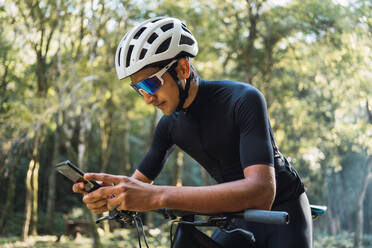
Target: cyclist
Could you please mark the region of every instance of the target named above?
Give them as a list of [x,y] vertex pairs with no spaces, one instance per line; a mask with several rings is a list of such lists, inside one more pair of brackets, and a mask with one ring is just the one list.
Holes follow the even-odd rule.
[[[198,54],[198,45],[194,36],[179,19],[167,17],[156,17],[143,22],[128,32],[121,41],[117,49],[115,60],[117,74],[120,79],[130,77],[132,86],[143,98],[147,104],[152,104],[164,113],[156,128],[151,148],[131,177],[94,173],[86,174],[85,179],[101,181],[107,186],[90,193],[84,192],[82,183],[75,184],[72,190],[86,194],[83,199],[89,209],[96,213],[101,213],[116,207],[120,210],[142,211],[161,208],[177,209],[203,213],[232,212],[247,209],[269,209],[289,212],[290,224],[285,226],[247,223],[237,219],[233,225],[255,232],[256,246],[252,246],[241,234],[227,234],[217,230],[211,237],[224,247],[291,247],[301,248],[312,247],[312,225],[310,209],[304,186],[297,172],[281,154],[276,146],[267,114],[266,104],[263,95],[250,84],[231,81],[207,81],[200,78],[188,59]],[[160,186],[151,183],[157,177],[175,145],[179,147],[200,163],[218,183],[212,186],[190,187]]]

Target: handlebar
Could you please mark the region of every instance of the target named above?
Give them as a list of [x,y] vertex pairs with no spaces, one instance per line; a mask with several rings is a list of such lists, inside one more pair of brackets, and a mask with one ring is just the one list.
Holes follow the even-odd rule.
[[[260,210],[250,209],[243,212],[231,213],[221,213],[213,214],[199,213],[187,211],[163,208],[163,209],[152,210],[151,212],[154,212],[163,215],[164,218],[169,219],[175,219],[178,217],[183,217],[187,216],[196,215],[214,217],[240,218],[242,218],[248,222],[253,222],[269,224],[289,224],[289,217],[288,213],[280,211],[274,211]],[[124,217],[129,217],[134,216],[135,212],[127,211],[116,211],[114,210],[112,215],[101,218],[96,222],[98,223],[105,219],[120,219]]]
[[174,219],[177,217],[181,217],[193,215],[212,216],[227,216],[233,218],[242,218],[248,222],[254,222],[270,224],[289,224],[289,216],[287,212],[279,211],[273,211],[261,210],[249,209],[242,212],[232,213],[228,213],[210,214],[190,212],[186,211],[169,209],[163,208],[165,209],[158,209],[152,211],[161,214],[166,218]]
[[[165,219],[171,219],[175,222],[197,226],[217,226],[223,231],[227,233],[237,232],[240,233],[253,242],[255,242],[254,234],[241,228],[228,229],[228,226],[232,223],[234,218],[242,218],[248,222],[254,222],[270,224],[289,224],[289,218],[288,213],[279,211],[253,210],[245,210],[244,212],[232,213],[222,213],[212,214],[198,213],[186,211],[169,209],[164,208],[150,211],[163,215]],[[137,229],[139,245],[141,247],[139,224],[140,223],[142,230],[142,234],[147,247],[148,247],[142,221],[137,212],[123,210],[119,211],[115,208],[110,216],[105,216],[96,220],[97,224],[106,219],[111,220],[116,220],[122,223],[130,225],[136,224]],[[175,220],[178,217],[194,216],[192,215],[209,216],[208,221],[191,221]]]

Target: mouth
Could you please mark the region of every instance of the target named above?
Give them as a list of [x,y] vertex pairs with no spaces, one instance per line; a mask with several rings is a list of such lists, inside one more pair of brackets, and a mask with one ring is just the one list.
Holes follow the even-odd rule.
[[166,102],[163,102],[159,104],[154,104],[155,107],[160,108],[164,106]]

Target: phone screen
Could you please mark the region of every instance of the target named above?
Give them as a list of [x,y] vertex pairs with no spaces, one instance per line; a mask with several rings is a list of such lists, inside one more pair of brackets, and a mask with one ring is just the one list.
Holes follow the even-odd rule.
[[84,182],[85,184],[85,190],[89,192],[94,190],[100,187],[100,186],[97,182],[93,181],[88,181],[83,179],[84,173],[83,171],[82,171],[68,160],[67,160],[56,165],[56,170],[63,175],[75,183],[80,182]]

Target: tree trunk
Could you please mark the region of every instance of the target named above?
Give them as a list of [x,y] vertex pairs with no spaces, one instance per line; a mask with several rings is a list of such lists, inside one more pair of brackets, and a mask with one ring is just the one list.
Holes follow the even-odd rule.
[[130,138],[129,140],[130,134],[130,121],[126,118],[124,137],[123,136],[124,142],[124,157],[123,161],[124,167],[124,171],[127,175],[128,174],[132,171],[132,164],[130,158]]
[[181,187],[182,185],[182,177],[183,159],[183,153],[178,147],[177,152],[177,156],[175,168],[174,173],[175,174],[174,177],[175,180],[174,185],[178,186],[176,187]]
[[[341,220],[340,222],[338,203],[339,199],[336,198],[336,194],[332,194],[331,199],[332,204],[333,202],[333,208],[332,206],[333,212],[333,217],[332,219],[335,230],[335,234],[340,232],[341,228]],[[332,174],[332,181],[331,185],[332,189],[331,192],[337,192],[337,185],[338,187],[337,180],[337,175],[335,171],[333,169]]]
[[[90,125],[90,120],[86,113],[83,110],[79,120],[80,122],[79,140],[78,149],[78,164],[83,171],[86,171],[87,157],[88,157],[87,150],[87,146],[88,144],[87,139],[91,124]],[[92,238],[93,246],[95,248],[101,248],[102,246],[95,222],[95,214],[94,214],[89,210],[85,207],[85,212],[88,218],[88,220],[90,224],[90,230],[93,240]]]
[[346,224],[347,230],[351,230],[350,231],[354,230],[353,227],[353,221],[351,213],[350,205],[351,201],[348,192],[347,194],[347,189],[345,173],[344,169],[340,170],[341,184],[343,195],[342,193],[343,199],[343,206],[345,210],[345,214]]
[[[23,227],[22,238],[23,241],[27,240],[30,230],[35,232],[35,228],[32,227],[32,221],[35,222],[35,218],[33,214],[37,213],[37,187],[34,189],[35,183],[34,181],[39,177],[34,173],[38,173],[38,161],[39,153],[38,155],[39,149],[40,138],[39,129],[35,134],[33,151],[32,154],[32,158],[29,164],[28,170],[26,176],[26,191],[25,214],[25,219]],[[38,184],[36,180],[36,185]],[[34,222],[33,226],[36,224]],[[36,196],[36,199],[33,198]],[[37,215],[36,220],[37,222]],[[36,205],[35,203],[36,200]]]
[[[56,128],[54,138],[54,142],[52,160],[52,164],[50,168],[50,172],[48,180],[48,195],[47,202],[46,221],[44,225],[45,231],[50,234],[52,234],[54,230],[55,205],[56,191],[56,172],[54,167],[58,162],[58,155],[61,136],[60,134],[61,130],[60,125],[61,127],[63,119],[62,116],[62,110],[58,110],[56,117]],[[58,32],[57,36],[59,47],[57,53],[57,77],[60,77],[62,73],[62,67],[61,44],[62,46],[61,36],[63,29],[61,14],[61,0],[57,0],[57,14],[59,18],[57,20]],[[61,95],[59,90],[58,99],[61,103]]]
[[93,241],[92,247],[95,248],[99,248],[103,247],[101,243],[99,234],[97,230],[97,226],[98,227],[95,222],[96,218],[96,215],[91,212],[90,210],[85,207],[84,207],[86,215],[87,220],[88,218],[90,232],[92,236],[92,243]]
[[7,196],[2,216],[0,220],[0,234],[6,234],[7,232],[7,224],[8,216],[12,213],[14,200],[16,185],[15,178],[16,180],[16,173],[18,169],[19,159],[17,148],[16,148],[12,151],[10,159],[9,160],[9,166],[10,170],[9,175],[9,181],[8,185]]
[[257,37],[257,23],[260,17],[259,12],[262,6],[262,3],[266,1],[265,0],[261,1],[254,1],[246,0],[248,7],[248,14],[250,26],[249,27],[249,33],[247,43],[247,49],[244,56],[246,64],[247,83],[252,83],[253,74],[252,73],[252,65],[253,65],[252,61],[254,50],[254,44]]
[[354,240],[354,247],[357,248],[361,247],[362,241],[363,232],[364,218],[363,220],[364,213],[363,202],[364,204],[365,196],[367,191],[368,185],[372,180],[372,174],[371,170],[372,164],[372,156],[368,156],[365,166],[365,173],[363,173],[362,184],[362,188],[360,192],[359,192],[356,211],[357,215],[356,222],[356,226]]
[[55,133],[53,150],[52,163],[50,170],[48,181],[48,196],[47,203],[46,220],[44,225],[46,233],[52,234],[54,230],[55,205],[56,191],[56,172],[54,168],[55,165],[59,162],[58,159],[58,154],[60,142],[60,138],[61,136],[60,134],[61,130],[60,126],[62,121],[62,115],[60,111],[58,114],[57,112],[56,123],[56,128]]
[[31,225],[31,235],[36,236],[37,234],[38,211],[38,180],[40,165],[39,160],[39,156],[37,156],[35,160],[34,170],[32,174],[32,195],[33,193],[32,200],[32,206]]
[[[328,198],[328,202],[329,201],[327,205],[329,206],[327,211],[328,223],[330,231],[331,234],[334,235],[338,233],[340,228],[340,223],[339,219],[337,215],[337,210],[334,203],[335,201],[335,199],[333,199],[333,195],[332,195]],[[336,192],[336,191],[335,184],[336,186],[335,179],[335,173],[333,169],[332,171],[332,176],[330,180],[328,180],[328,192]]]
[[34,168],[34,164],[35,164],[34,160],[32,159],[29,164],[29,168],[27,172],[26,181],[26,194],[25,213],[25,218],[22,235],[22,241],[26,241],[28,237],[30,225],[31,218],[32,198],[32,185],[31,187],[32,173]]
[[273,51],[274,47],[279,40],[278,38],[272,37],[268,37],[267,36],[264,42],[265,43],[263,69],[262,73],[263,87],[263,93],[265,97],[265,98],[268,110],[269,109],[271,105],[271,99],[270,86],[272,75],[273,65],[274,67]]

